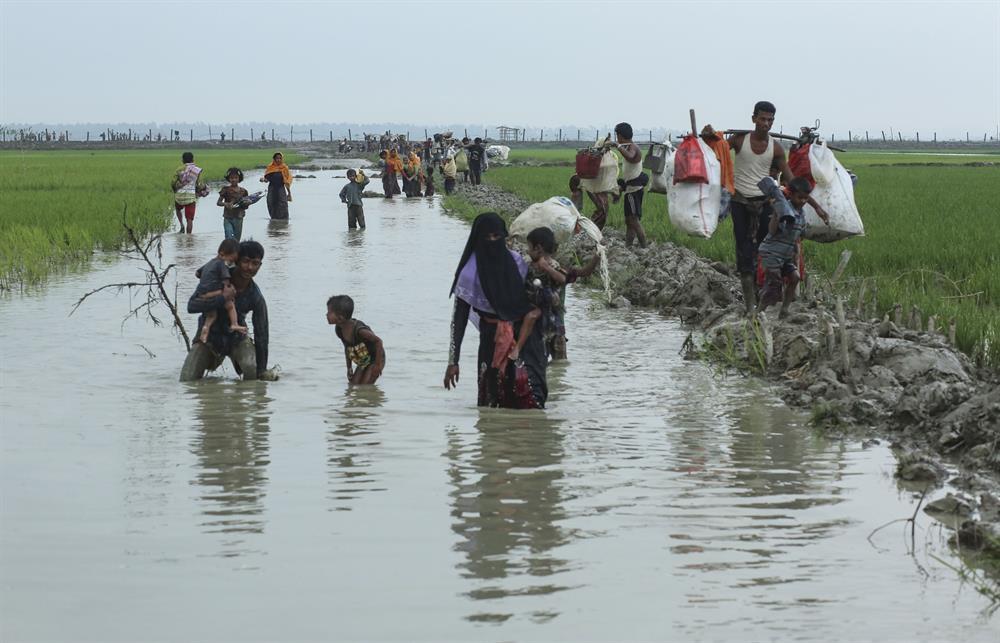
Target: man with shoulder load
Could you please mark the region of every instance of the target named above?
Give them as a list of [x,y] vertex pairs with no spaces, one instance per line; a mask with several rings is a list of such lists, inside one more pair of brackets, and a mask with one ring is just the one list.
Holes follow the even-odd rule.
[[755,104],[752,119],[755,129],[745,134],[735,134],[730,137],[729,143],[735,154],[734,167],[734,193],[731,207],[738,269],[747,312],[753,311],[756,303],[755,275],[757,264],[758,247],[767,234],[772,207],[758,185],[764,177],[773,176],[780,173],[784,183],[795,177],[788,167],[784,149],[769,133],[774,121],[776,109],[772,102],[760,101]]
[[618,180],[619,188],[624,199],[624,216],[626,227],[626,246],[630,248],[636,239],[640,247],[645,248],[647,242],[645,233],[641,223],[642,211],[643,191],[649,177],[642,172],[642,152],[638,145],[633,142],[633,129],[628,122],[617,123],[614,130],[616,138],[615,146],[623,158],[622,175]]

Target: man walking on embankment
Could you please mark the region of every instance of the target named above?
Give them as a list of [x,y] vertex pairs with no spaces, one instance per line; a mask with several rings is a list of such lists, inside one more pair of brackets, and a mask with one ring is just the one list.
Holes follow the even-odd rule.
[[774,121],[776,107],[768,101],[760,101],[755,104],[752,119],[755,128],[747,134],[735,134],[730,137],[729,144],[735,153],[734,168],[734,181],[735,193],[732,200],[732,214],[737,263],[747,312],[753,311],[756,304],[755,276],[757,261],[758,247],[766,235],[772,208],[758,186],[762,178],[780,173],[785,183],[795,177],[788,168],[784,149],[769,133]]

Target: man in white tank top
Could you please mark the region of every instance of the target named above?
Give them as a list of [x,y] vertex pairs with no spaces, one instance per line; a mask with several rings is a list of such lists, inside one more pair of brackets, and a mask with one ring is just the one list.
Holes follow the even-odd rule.
[[645,233],[641,223],[642,211],[643,190],[648,180],[648,176],[642,173],[642,151],[632,140],[633,130],[629,123],[623,122],[615,125],[616,146],[623,159],[622,175],[618,182],[624,198],[624,215],[626,227],[626,246],[630,248],[634,240],[638,240],[639,246],[644,248],[647,242]]
[[734,134],[728,140],[735,153],[734,168],[734,183],[736,191],[732,200],[732,214],[738,271],[740,275],[747,313],[753,311],[756,301],[755,277],[757,262],[757,249],[767,233],[771,209],[766,198],[756,185],[765,177],[780,174],[785,182],[795,177],[788,168],[784,149],[769,133],[774,121],[776,110],[772,102],[762,101],[755,104],[752,119],[755,129],[746,134]]

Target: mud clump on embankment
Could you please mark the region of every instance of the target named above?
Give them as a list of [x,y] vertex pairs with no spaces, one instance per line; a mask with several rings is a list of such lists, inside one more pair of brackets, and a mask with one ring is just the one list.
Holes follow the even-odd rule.
[[[651,243],[647,249],[626,248],[620,231],[604,230],[613,293],[632,305],[654,308],[682,320],[693,329],[690,355],[772,380],[788,405],[811,410],[813,425],[828,435],[890,439],[897,458],[896,477],[908,483],[927,486],[942,485],[949,469],[957,467],[960,473],[951,483],[970,494],[982,521],[970,522],[959,531],[966,542],[990,541],[984,534],[1000,535],[1000,382],[997,372],[975,366],[968,357],[951,346],[944,334],[910,329],[843,304],[844,324],[839,323],[833,289],[812,288],[791,306],[787,319],[778,319],[777,306],[753,322],[747,318],[739,281],[732,266],[704,259],[688,249],[669,243]],[[514,217],[530,204],[517,196],[490,185],[459,186],[459,194],[478,211],[492,210]]]

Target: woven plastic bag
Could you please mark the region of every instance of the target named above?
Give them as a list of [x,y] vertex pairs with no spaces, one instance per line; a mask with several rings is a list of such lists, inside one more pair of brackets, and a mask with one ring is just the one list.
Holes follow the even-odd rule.
[[[680,230],[690,235],[703,238],[710,238],[714,233],[718,225],[722,198],[721,175],[721,166],[713,151],[699,137],[690,137],[684,141],[692,140],[700,148],[699,152],[703,161],[707,182],[679,182],[675,179],[671,184],[667,193],[669,218],[672,224]],[[675,174],[680,148],[674,162]]]
[[864,236],[864,227],[854,199],[853,182],[850,175],[824,143],[810,145],[809,152],[810,170],[816,182],[811,196],[829,215],[829,226],[822,221],[811,206],[807,204],[803,210],[806,217],[807,227],[803,235],[807,239],[822,242],[831,242],[854,236]]

